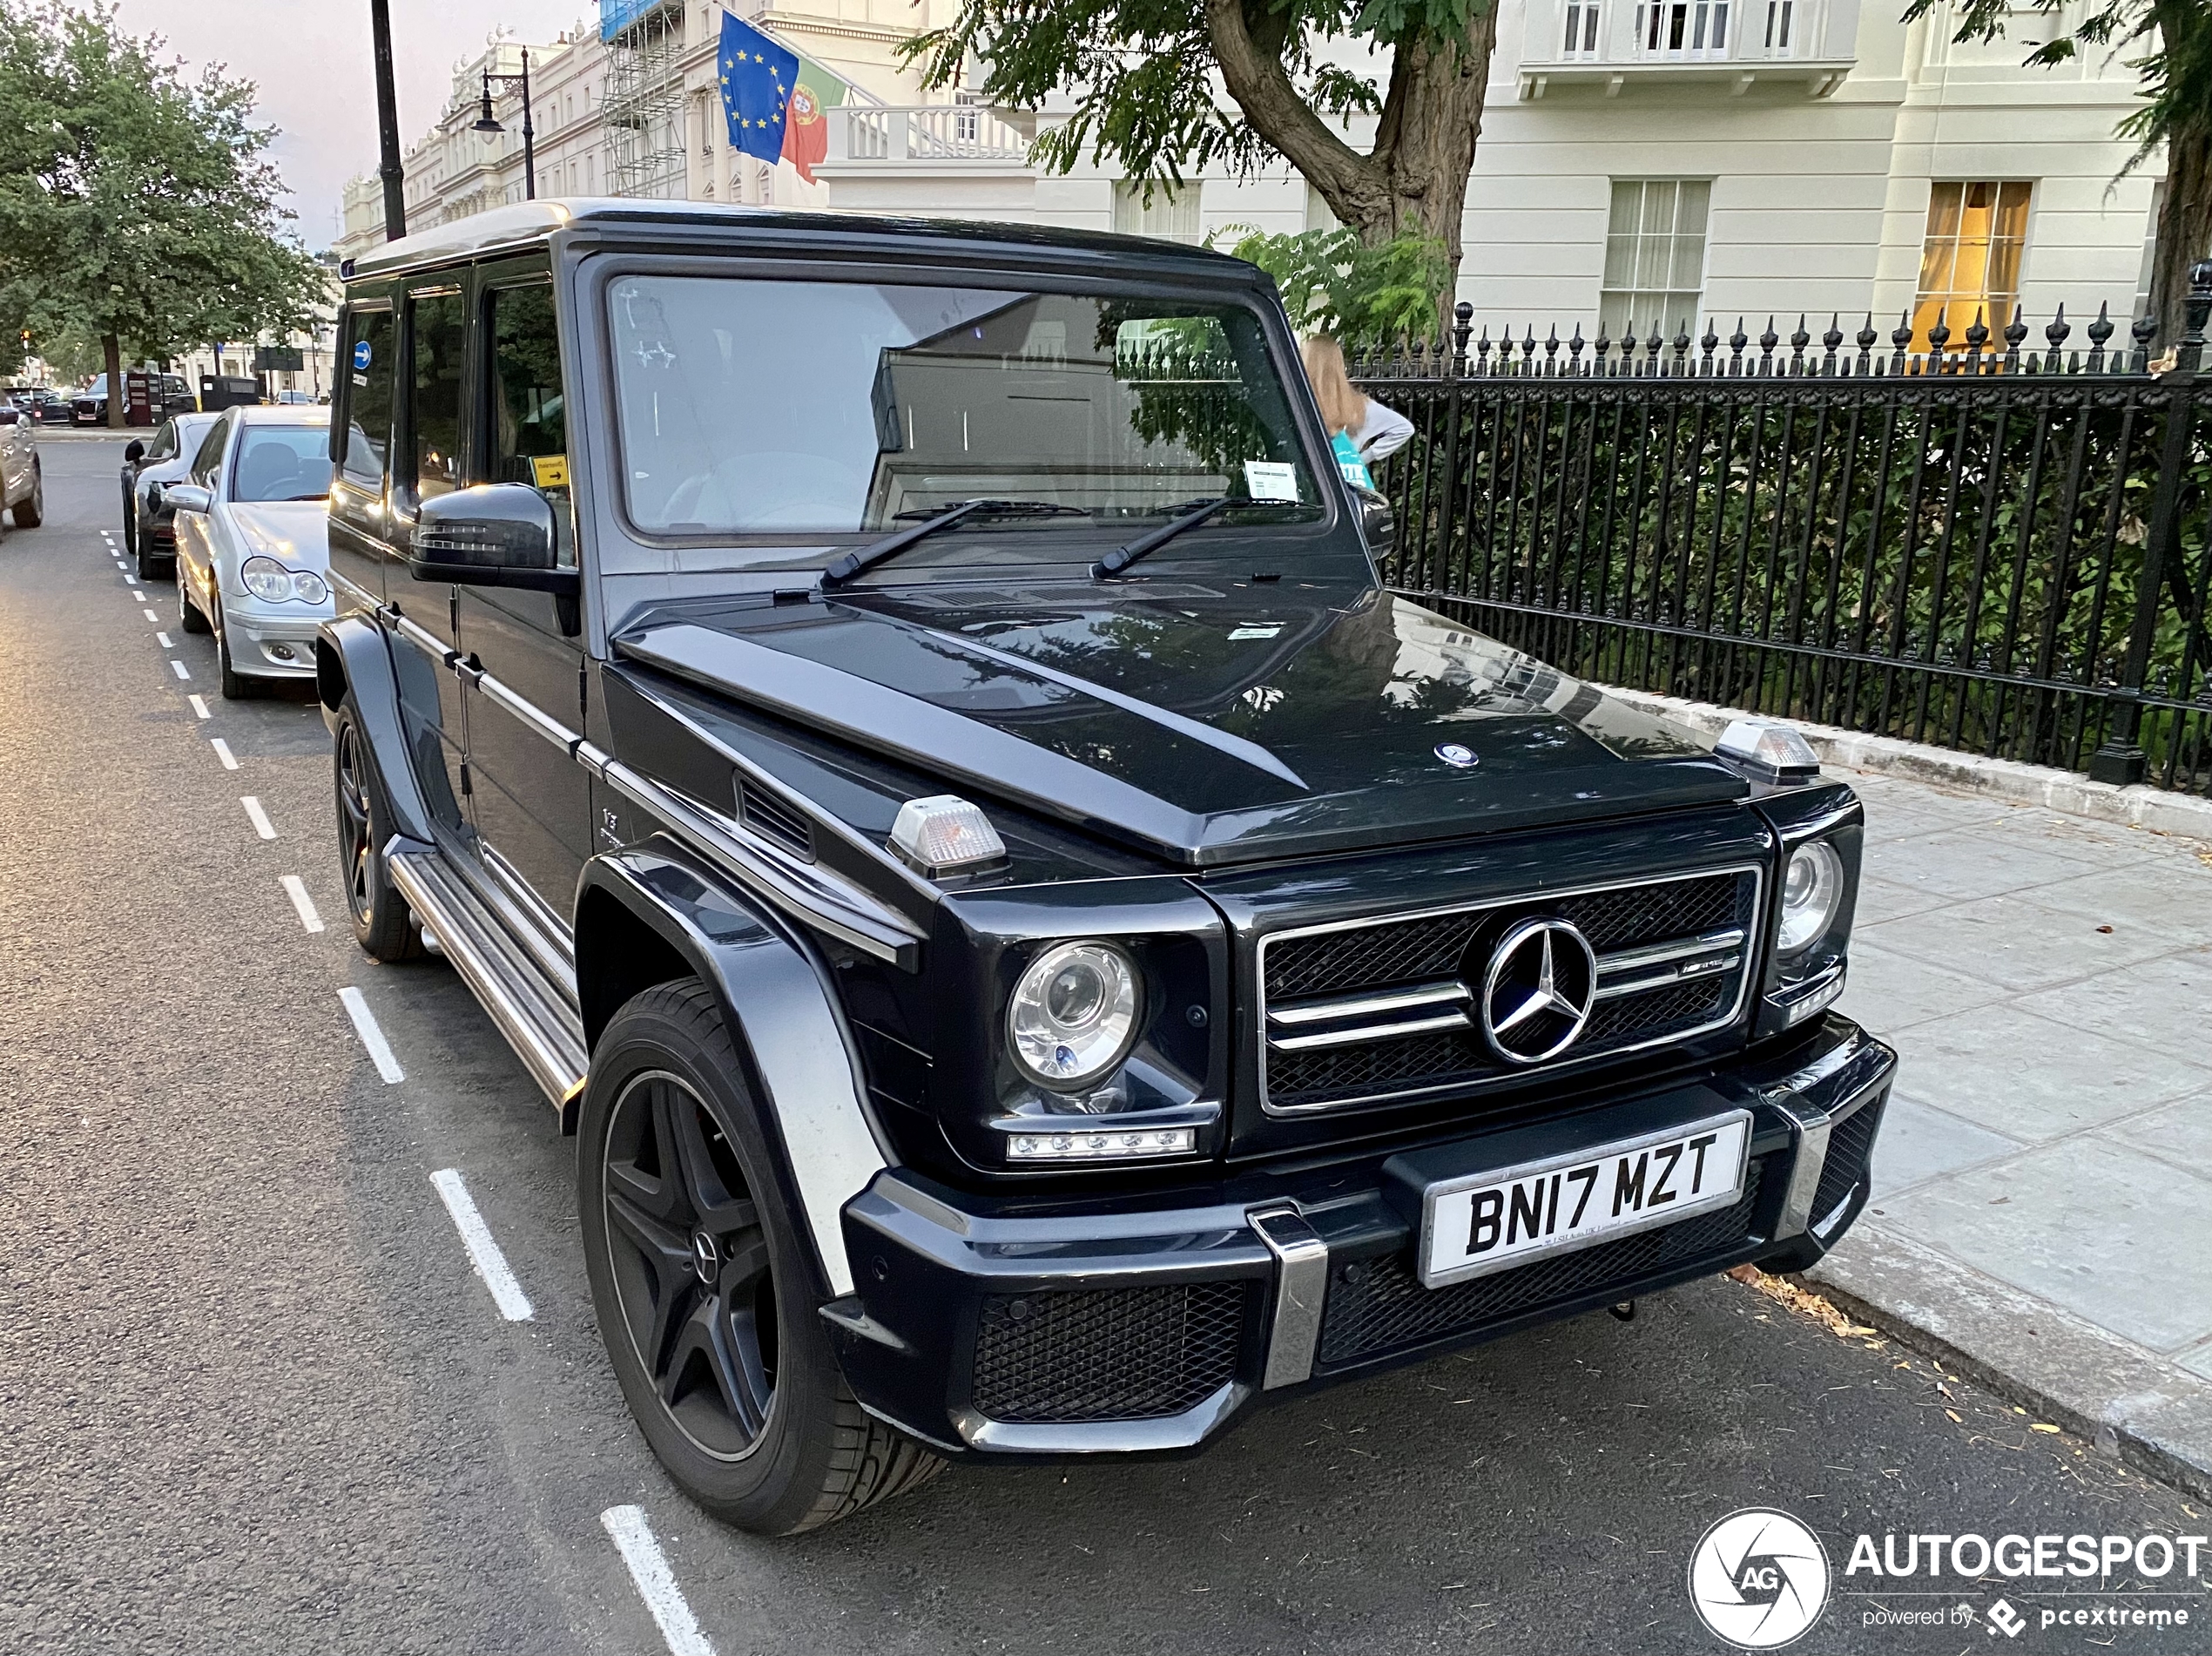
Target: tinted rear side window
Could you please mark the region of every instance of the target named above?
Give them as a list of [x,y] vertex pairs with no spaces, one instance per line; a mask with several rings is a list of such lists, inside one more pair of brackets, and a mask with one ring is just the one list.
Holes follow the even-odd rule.
[[388,310],[354,314],[348,350],[347,402],[347,429],[341,473],[349,481],[372,491],[380,491],[388,472],[388,448],[392,428],[394,377],[396,356],[395,320]]
[[416,497],[424,500],[452,490],[462,483],[459,452],[467,330],[462,300],[457,293],[416,297],[410,308],[410,341],[412,350],[411,422]]

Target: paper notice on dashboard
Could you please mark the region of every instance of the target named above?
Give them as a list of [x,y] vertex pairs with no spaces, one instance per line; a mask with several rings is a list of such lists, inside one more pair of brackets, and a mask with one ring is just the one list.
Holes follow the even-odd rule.
[[1250,496],[1255,501],[1281,501],[1295,503],[1300,498],[1296,468],[1292,463],[1248,460],[1244,464]]

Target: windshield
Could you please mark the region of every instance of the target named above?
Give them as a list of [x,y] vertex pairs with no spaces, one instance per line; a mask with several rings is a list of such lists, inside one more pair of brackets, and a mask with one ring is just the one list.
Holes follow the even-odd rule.
[[917,286],[635,275],[617,280],[609,294],[630,517],[649,534],[775,538],[871,536],[903,527],[951,504],[986,497],[1073,508],[1066,513],[977,519],[943,538],[1020,543],[1019,558],[1036,558],[1040,537],[1076,536],[1086,542],[1159,523],[1195,502],[1223,497],[1322,515],[1321,497],[1296,436],[1287,396],[1256,313],[1241,305]]
[[320,499],[328,494],[330,471],[328,430],[323,426],[248,426],[244,429],[233,479],[233,500],[238,504]]

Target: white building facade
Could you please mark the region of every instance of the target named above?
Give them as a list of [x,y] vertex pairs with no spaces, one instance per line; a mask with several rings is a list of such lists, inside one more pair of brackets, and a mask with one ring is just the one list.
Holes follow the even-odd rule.
[[[2139,99],[2137,78],[2114,55],[2087,54],[2054,70],[2020,63],[2051,25],[2042,12],[2019,10],[2004,40],[1961,46],[1948,7],[1908,26],[1899,0],[1503,0],[1484,125],[1466,208],[1459,297],[1474,305],[1477,327],[1620,332],[1762,333],[1770,314],[1786,336],[1802,313],[1817,337],[1834,314],[1851,337],[1870,312],[1882,344],[1908,315],[1921,342],[1940,314],[1956,348],[1978,314],[1997,335],[2017,304],[2038,330],[2061,304],[2078,324],[2107,303],[2121,323],[2141,310],[2160,162],[2127,172],[2131,149],[2113,130]],[[1246,226],[1279,233],[1332,223],[1318,196],[1285,166],[1250,179],[1211,175],[1151,197],[1096,167],[1052,176],[1029,165],[1029,143],[1065,112],[988,110],[961,92],[925,94],[894,55],[900,41],[951,16],[955,0],[740,0],[738,10],[859,89],[828,117],[828,152],[813,184],[729,149],[714,83],[721,5],[691,1],[665,10],[680,30],[682,178],[656,193],[859,211],[1062,225],[1207,240]],[[482,68],[516,69],[521,47],[506,42],[456,71],[452,101],[407,159],[410,224],[434,222],[522,196],[518,98],[495,100],[507,133],[490,145],[475,132]],[[541,195],[606,193],[614,142],[604,118],[610,56],[593,24],[530,51]],[[373,175],[347,186],[344,253],[381,240],[380,186]]]

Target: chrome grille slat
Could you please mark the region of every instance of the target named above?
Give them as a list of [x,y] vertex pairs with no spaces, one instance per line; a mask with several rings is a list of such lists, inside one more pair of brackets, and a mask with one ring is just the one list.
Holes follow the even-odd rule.
[[[1258,1058],[1262,1105],[1271,1114],[1341,1108],[1450,1090],[1470,1092],[1716,1030],[1738,1018],[1749,992],[1747,940],[1758,913],[1759,869],[1749,865],[1288,930],[1263,937],[1257,949],[1262,1015]],[[1486,929],[1535,913],[1571,919],[1597,947],[1598,985],[1589,1021],[1578,1042],[1554,1063],[1507,1067],[1484,1042],[1462,960]],[[1298,992],[1270,998],[1285,985]]]

